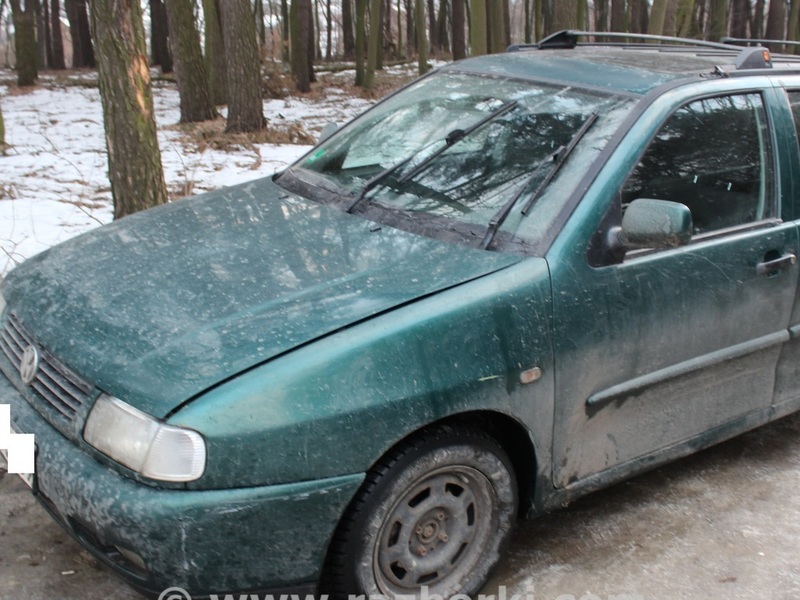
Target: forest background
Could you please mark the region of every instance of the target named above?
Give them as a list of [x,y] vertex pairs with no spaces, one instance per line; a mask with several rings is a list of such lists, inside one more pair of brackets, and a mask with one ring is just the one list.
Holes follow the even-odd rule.
[[[107,170],[109,215],[89,219],[101,223],[196,192],[183,163],[184,186],[166,185],[181,169],[164,171],[164,143],[234,152],[269,152],[282,158],[267,163],[279,169],[302,153],[324,125],[323,117],[346,121],[376,98],[439,62],[504,51],[509,45],[531,43],[562,29],[639,33],[718,41],[726,37],[800,41],[800,0],[0,0],[0,123],[0,220],[9,220],[2,200],[25,201],[14,185],[13,170],[27,164],[25,177],[48,176],[35,165],[41,161],[41,144],[26,144],[20,135],[12,136],[13,126],[29,134],[31,125],[4,106],[25,111],[25,100],[40,103],[39,126],[47,143],[79,172],[77,161],[66,158],[67,134],[54,143],[55,127],[42,127],[42,113],[77,102],[85,112],[96,102],[103,131],[92,131],[95,138],[102,136]],[[19,231],[9,234],[0,222],[1,275],[29,253],[20,251]],[[800,45],[768,44],[773,51],[800,52]],[[75,87],[92,89],[94,94],[70,99]],[[176,117],[180,126],[165,137],[163,130]],[[220,186],[239,180],[234,178],[216,178]],[[104,202],[103,194],[94,194],[92,201]],[[175,116],[165,105],[174,100]],[[158,102],[163,113],[157,124]],[[9,123],[6,135],[4,109]]]

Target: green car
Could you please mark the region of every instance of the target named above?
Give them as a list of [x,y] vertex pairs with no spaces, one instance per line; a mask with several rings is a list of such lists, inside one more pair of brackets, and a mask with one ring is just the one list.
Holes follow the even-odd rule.
[[800,218],[800,61],[757,48],[705,45],[602,43],[577,32],[560,32],[535,46],[451,64],[397,92],[327,138],[284,173],[127,217],[44,252],[11,271],[0,287],[0,403],[11,405],[12,430],[35,435],[36,453],[32,492],[54,518],[97,558],[146,594],[179,587],[194,597],[257,590],[396,596],[474,594],[497,563],[518,517],[534,517],[602,487],[800,409],[800,304],[797,261]]

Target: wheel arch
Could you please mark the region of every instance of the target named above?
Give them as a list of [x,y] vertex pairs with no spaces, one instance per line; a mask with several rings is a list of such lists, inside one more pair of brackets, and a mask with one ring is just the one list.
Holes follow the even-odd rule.
[[[483,431],[492,437],[506,452],[512,464],[517,484],[519,499],[518,517],[523,517],[528,513],[535,496],[537,458],[534,445],[531,439],[528,429],[521,423],[509,415],[494,411],[472,411],[451,416],[426,426],[422,430],[432,427],[449,424],[468,426]],[[416,435],[418,431],[408,435]]]

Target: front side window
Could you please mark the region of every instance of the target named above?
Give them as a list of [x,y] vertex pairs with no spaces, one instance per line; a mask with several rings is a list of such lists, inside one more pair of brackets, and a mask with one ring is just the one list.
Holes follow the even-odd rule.
[[764,105],[760,94],[743,94],[698,100],[682,107],[671,116],[653,140],[623,187],[621,195],[623,212],[629,203],[638,198],[662,199],[684,204],[691,209],[694,235],[748,224],[775,216],[773,154]]

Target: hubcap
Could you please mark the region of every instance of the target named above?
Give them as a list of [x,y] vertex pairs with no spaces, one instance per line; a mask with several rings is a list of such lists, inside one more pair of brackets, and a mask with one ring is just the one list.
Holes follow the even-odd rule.
[[483,474],[471,467],[460,466],[441,469],[428,474],[412,485],[392,508],[381,529],[374,555],[376,579],[382,593],[390,596],[413,593],[423,586],[431,587],[460,579],[468,574],[482,553],[491,531],[491,524],[494,518],[494,494],[492,486]]

